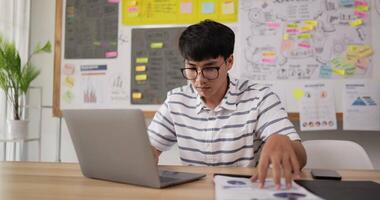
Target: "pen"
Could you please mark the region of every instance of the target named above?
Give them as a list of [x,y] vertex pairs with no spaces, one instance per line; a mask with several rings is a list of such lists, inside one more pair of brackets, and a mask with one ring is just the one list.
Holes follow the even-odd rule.
[[222,176],[236,177],[243,178],[251,178],[252,176],[253,175],[248,175],[236,174],[232,174],[218,173],[214,173],[213,176],[221,175]]

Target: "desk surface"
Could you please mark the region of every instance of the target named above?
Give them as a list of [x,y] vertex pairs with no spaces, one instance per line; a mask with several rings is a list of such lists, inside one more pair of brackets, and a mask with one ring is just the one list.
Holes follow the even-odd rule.
[[[57,199],[74,200],[78,199],[85,200],[108,199],[164,199],[168,200],[173,199],[214,199],[214,187],[212,177],[212,173],[229,173],[250,174],[256,171],[254,168],[232,168],[210,167],[169,166],[160,166],[164,169],[188,172],[206,173],[207,177],[195,182],[175,186],[164,189],[155,189],[147,188],[125,184],[90,179],[82,176],[78,164],[56,163],[13,162],[0,162],[0,199],[15,200],[22,199],[35,200],[33,199],[44,200]],[[371,171],[357,170],[343,170],[338,172],[342,175],[344,180],[373,180],[380,183],[380,170]],[[303,170],[302,179],[312,179],[308,170]]]

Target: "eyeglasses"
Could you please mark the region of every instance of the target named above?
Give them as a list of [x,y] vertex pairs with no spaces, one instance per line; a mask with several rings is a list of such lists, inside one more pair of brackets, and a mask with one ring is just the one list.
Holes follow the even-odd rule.
[[[225,60],[222,65],[219,66],[215,66],[205,67],[201,69],[200,70],[202,74],[203,77],[208,80],[213,80],[218,78],[219,76],[219,72],[220,68],[223,64],[227,64]],[[191,66],[189,67],[181,68],[181,71],[184,78],[188,80],[195,80],[198,76],[199,72],[195,66]]]
[[[203,77],[208,80],[212,80],[217,79],[219,75],[219,71],[220,67],[205,67],[200,70],[202,74]],[[197,69],[192,67],[193,68],[181,68],[181,71],[184,78],[188,80],[195,80],[197,77],[199,73]]]

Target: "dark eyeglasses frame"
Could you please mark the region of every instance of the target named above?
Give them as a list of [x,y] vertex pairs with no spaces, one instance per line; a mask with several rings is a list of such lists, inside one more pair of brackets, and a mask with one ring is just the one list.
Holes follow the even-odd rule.
[[[218,66],[205,67],[200,70],[202,74],[203,77],[208,80],[214,80],[218,78],[219,78],[219,71],[221,67],[222,66],[227,63],[226,62],[225,60],[224,63],[222,65]],[[185,68],[181,68],[181,72],[183,77],[187,80],[194,80],[198,77],[199,73],[199,72],[196,68],[192,68],[186,67]],[[206,77],[205,78],[204,71],[206,69],[211,69],[209,68],[216,69],[217,71],[217,76],[215,78],[211,79],[210,79]],[[196,71],[196,75],[195,78],[191,79],[187,78],[185,75],[184,71],[188,69],[194,70]]]

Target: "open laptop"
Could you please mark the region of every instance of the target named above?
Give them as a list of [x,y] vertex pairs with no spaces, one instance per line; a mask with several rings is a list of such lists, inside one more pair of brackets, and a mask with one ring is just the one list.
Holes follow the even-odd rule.
[[142,111],[138,109],[116,110],[106,110],[63,110],[63,114],[72,139],[83,175],[87,177],[92,178],[132,184],[156,188],[160,188],[192,181],[202,178],[205,174],[186,173],[182,172],[164,171],[159,170],[152,151],[147,132],[144,115]]

